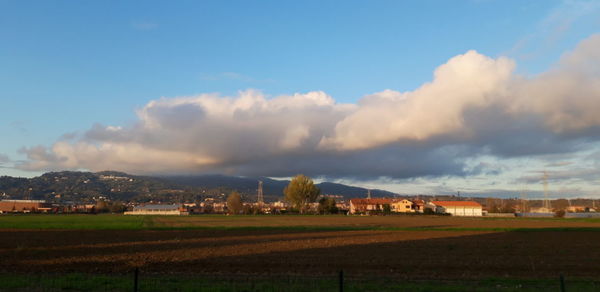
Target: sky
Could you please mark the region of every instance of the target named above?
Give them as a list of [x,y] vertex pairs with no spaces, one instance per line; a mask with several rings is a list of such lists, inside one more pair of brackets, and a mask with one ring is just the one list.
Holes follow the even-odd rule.
[[410,194],[466,193],[506,197],[523,193],[532,198],[541,196],[543,172],[547,173],[551,197],[600,197],[600,25],[600,1],[495,1],[491,0],[441,1],[0,1],[0,175],[33,177],[49,170],[120,170],[135,174],[220,174],[251,176],[289,177],[302,172],[320,181],[326,180]]

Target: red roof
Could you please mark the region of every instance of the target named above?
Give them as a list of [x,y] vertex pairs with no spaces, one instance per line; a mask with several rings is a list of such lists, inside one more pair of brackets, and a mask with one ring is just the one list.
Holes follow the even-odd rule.
[[365,199],[355,198],[356,199],[351,199],[350,202],[355,205],[375,205],[380,204],[378,205],[390,204],[399,200],[395,199],[379,198],[368,199]]
[[473,201],[432,201],[433,204],[441,206],[461,206],[478,207],[482,207],[481,204],[478,203]]

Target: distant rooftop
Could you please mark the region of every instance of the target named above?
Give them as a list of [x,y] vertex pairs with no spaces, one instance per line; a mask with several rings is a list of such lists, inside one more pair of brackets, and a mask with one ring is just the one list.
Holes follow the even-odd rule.
[[473,201],[433,201],[431,202],[435,205],[442,206],[462,206],[481,207],[481,204],[478,203]]
[[136,206],[134,208],[134,211],[141,210],[178,210],[180,206],[177,204],[150,204],[146,205]]
[[22,203],[44,203],[47,201],[43,200],[0,200],[1,202],[5,202]]

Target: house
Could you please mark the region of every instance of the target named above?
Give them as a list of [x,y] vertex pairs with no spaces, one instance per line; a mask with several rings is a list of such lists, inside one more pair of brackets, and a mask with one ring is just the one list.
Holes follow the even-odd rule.
[[350,200],[350,214],[364,213],[383,212],[387,206],[391,212],[415,212],[412,206],[412,202],[405,199],[374,198],[368,199],[364,199],[356,198]]
[[382,211],[385,205],[391,205],[391,199],[376,198],[374,199],[362,199],[356,198],[350,200],[350,214],[365,213],[373,212]]
[[412,202],[408,200],[404,199],[400,199],[402,200],[392,200],[392,203],[390,204],[392,213],[393,212],[404,213],[408,213],[415,212],[415,210]]
[[123,214],[127,215],[189,215],[187,208],[181,206],[176,204],[171,205],[165,204],[149,204],[147,205],[142,205],[134,207],[133,211],[128,211]]
[[425,206],[431,209],[436,213],[441,214],[450,214],[453,216],[482,216],[482,205],[476,202],[472,201],[432,201]]
[[336,201],[336,206],[338,209],[340,213],[345,213],[349,211],[350,209],[350,204],[344,201]]
[[426,205],[425,201],[420,199],[416,199],[412,201],[413,205],[413,208],[415,212],[419,213],[423,213]]

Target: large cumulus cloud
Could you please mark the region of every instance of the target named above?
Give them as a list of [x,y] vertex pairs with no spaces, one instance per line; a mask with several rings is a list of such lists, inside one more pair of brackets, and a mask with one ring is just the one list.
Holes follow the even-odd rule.
[[504,157],[575,152],[599,137],[600,116],[600,35],[594,35],[580,43],[572,52],[567,53],[547,72],[531,77],[515,74],[515,61],[505,57],[491,58],[473,51],[454,57],[435,70],[433,80],[412,91],[404,92],[386,90],[366,96],[356,104],[340,104],[324,92],[312,92],[270,98],[255,90],[242,91],[236,97],[210,94],[188,97],[164,98],[150,102],[137,112],[138,121],[132,125],[118,126],[97,125],[76,139],[59,141],[50,147],[23,148],[29,159],[18,167],[31,170],[70,169],[117,169],[139,173],[224,173],[246,175],[286,176],[300,172],[320,176],[366,178],[381,177],[404,178],[421,176],[466,175],[471,171],[464,165],[467,159],[481,155]]

